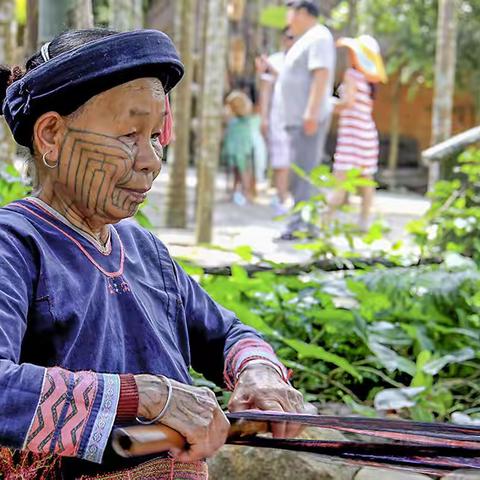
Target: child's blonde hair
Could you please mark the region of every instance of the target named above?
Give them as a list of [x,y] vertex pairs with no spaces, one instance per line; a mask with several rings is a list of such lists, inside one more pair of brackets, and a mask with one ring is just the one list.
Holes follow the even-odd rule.
[[252,101],[250,99],[243,91],[238,90],[234,90],[226,97],[226,104],[230,109],[233,115],[240,117],[248,116],[252,113],[253,107]]

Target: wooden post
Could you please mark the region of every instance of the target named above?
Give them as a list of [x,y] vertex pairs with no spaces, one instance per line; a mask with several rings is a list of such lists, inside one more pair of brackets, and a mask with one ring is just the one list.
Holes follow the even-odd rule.
[[[456,54],[458,11],[458,7],[457,0],[439,0],[439,11],[437,37],[434,94],[432,122],[432,146],[447,139],[451,136],[452,124],[452,116],[455,86]],[[440,165],[437,161],[430,164],[429,175],[429,190],[432,190],[435,184],[440,178]]]
[[195,13],[197,9],[197,0],[180,0],[176,6],[179,10],[175,16],[179,21],[174,22],[178,27],[178,35],[175,33],[175,40],[185,67],[185,76],[174,93],[173,103],[175,140],[173,147],[173,161],[169,170],[169,180],[166,215],[166,225],[171,228],[187,228],[187,197],[186,180],[190,154],[191,123],[192,109],[192,87],[194,67],[194,60],[193,55],[195,32]]
[[27,10],[26,25],[24,39],[24,48],[25,56],[28,57],[36,51],[38,47],[38,24],[39,20],[38,15],[38,0],[28,0],[27,5]]
[[[0,63],[7,65],[12,65],[15,60],[17,26],[15,12],[15,0],[0,0]],[[13,162],[16,150],[16,146],[9,129],[3,118],[0,120],[0,167]]]
[[196,243],[210,243],[212,239],[212,223],[215,192],[215,179],[220,151],[221,135],[221,127],[223,111],[223,101],[227,46],[227,25],[226,0],[208,0],[205,9],[206,14],[205,31],[204,65],[202,82],[201,113],[200,155],[198,161],[198,196],[196,212]]

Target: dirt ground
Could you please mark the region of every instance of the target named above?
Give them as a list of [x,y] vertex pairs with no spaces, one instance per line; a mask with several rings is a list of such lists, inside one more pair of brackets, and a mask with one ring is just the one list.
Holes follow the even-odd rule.
[[[216,199],[214,215],[214,233],[213,244],[229,249],[248,244],[253,250],[262,254],[272,260],[286,262],[297,262],[308,259],[309,253],[295,249],[294,243],[275,241],[285,227],[285,221],[275,219],[274,210],[271,204],[273,193],[266,183],[260,185],[258,198],[254,204],[241,207],[231,202],[226,187],[226,173],[219,171],[216,184]],[[195,186],[195,173],[193,169],[189,170],[187,179],[189,208],[187,229],[169,229],[164,226],[165,210],[165,198],[168,181],[168,166],[166,166],[156,182],[150,196],[146,212],[154,225],[157,235],[167,245],[174,256],[190,257],[205,266],[222,265],[230,263],[238,257],[234,255],[195,246],[194,200]],[[388,242],[395,242],[406,237],[404,226],[411,220],[420,217],[428,208],[429,202],[422,196],[411,193],[393,193],[378,191],[374,207],[374,218],[382,219],[391,229],[384,239],[372,246],[358,245],[360,253],[367,249],[388,246]],[[353,197],[351,201],[354,211],[359,203],[359,198]],[[405,248],[410,248],[408,240]]]

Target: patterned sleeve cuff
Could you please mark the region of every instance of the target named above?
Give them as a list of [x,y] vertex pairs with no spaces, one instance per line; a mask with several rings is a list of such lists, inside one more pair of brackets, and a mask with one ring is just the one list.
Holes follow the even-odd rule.
[[139,400],[139,395],[137,386],[134,375],[128,374],[124,375],[120,375],[120,393],[115,423],[120,424],[132,424],[135,420],[137,415]]
[[35,453],[50,454],[80,458],[97,463],[101,462],[116,415],[120,391],[120,379],[118,375],[106,374],[99,374],[87,371],[83,372],[73,372],[57,367],[46,369],[38,405],[24,443],[24,448]]
[[257,338],[248,338],[237,342],[228,352],[225,362],[224,378],[226,386],[230,390],[234,389],[238,378],[240,374],[246,367],[248,363],[254,361],[260,363],[268,363],[276,370],[284,381],[288,382],[290,374],[283,364],[279,361],[272,348],[269,344]]

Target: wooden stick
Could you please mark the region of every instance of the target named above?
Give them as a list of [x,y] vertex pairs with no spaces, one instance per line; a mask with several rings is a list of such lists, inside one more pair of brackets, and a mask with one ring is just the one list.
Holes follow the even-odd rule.
[[[366,465],[386,465],[392,467],[404,467],[418,471],[425,468],[432,472],[443,472],[460,468],[471,468],[480,470],[480,427],[403,421],[405,420],[375,419],[360,417],[339,417],[254,411],[226,414],[232,424],[227,443],[234,445],[284,449],[288,450],[310,452],[338,458],[351,463]],[[188,445],[183,437],[177,432],[168,427],[159,424],[148,426],[135,426],[114,430],[112,446],[119,455],[129,457],[157,454],[175,449],[187,449]],[[254,436],[269,431],[272,422],[292,422],[390,440],[391,443],[338,441],[328,441],[293,439],[278,439]]]

